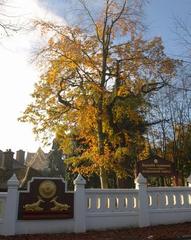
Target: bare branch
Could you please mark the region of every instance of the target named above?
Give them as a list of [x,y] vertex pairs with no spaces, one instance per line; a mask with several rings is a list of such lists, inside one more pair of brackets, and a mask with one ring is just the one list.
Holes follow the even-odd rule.
[[100,43],[102,43],[102,42],[99,35],[99,30],[97,25],[90,11],[84,1],[85,0],[79,0],[79,1],[82,5],[83,7],[86,11],[92,22],[95,27],[97,38]]

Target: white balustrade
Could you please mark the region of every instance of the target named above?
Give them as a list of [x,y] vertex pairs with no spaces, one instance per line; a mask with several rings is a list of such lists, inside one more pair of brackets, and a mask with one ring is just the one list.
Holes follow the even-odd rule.
[[109,189],[103,190],[87,189],[89,190],[85,190],[87,206],[87,213],[94,212],[119,212],[136,211],[138,208],[137,204],[138,190],[126,189],[121,190],[117,189],[113,190]]
[[183,208],[187,208],[191,207],[191,189],[188,187],[151,187],[147,189],[148,193],[148,205],[149,209],[160,209]]
[[7,193],[5,192],[0,192],[0,224],[3,220],[4,214],[6,201],[7,197]]
[[[85,189],[86,182],[80,174],[74,181],[75,188],[74,191],[74,218],[71,220],[55,220],[57,225],[61,226],[60,230],[68,229],[77,233],[80,232],[84,232],[87,230],[94,230],[127,227],[144,227],[152,225],[178,223],[191,221],[191,175],[189,178],[189,187],[147,187],[147,181],[140,173],[135,181],[136,189]],[[8,181],[8,192],[0,192],[0,235],[13,235],[22,233],[26,233],[27,229],[32,226],[30,233],[37,233],[36,229],[46,228],[45,225],[50,226],[49,221],[40,220],[35,223],[34,221],[17,220],[18,208],[18,181],[15,175]],[[55,226],[53,219],[52,226]],[[50,232],[50,227],[46,229]]]

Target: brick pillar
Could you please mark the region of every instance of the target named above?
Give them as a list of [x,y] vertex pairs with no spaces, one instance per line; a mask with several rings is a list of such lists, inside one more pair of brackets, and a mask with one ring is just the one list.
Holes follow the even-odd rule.
[[3,163],[5,170],[12,170],[13,168],[13,158],[14,152],[10,151],[12,150],[11,149],[7,150],[7,151],[3,153]]
[[16,160],[20,162],[20,163],[24,165],[25,157],[25,151],[21,150],[18,150],[16,153]]

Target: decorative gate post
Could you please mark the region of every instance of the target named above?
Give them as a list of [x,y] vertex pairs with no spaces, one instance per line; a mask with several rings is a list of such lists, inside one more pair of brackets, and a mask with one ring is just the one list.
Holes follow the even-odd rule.
[[75,188],[74,189],[74,215],[75,227],[74,232],[78,233],[82,232],[86,232],[86,209],[85,192],[85,187],[86,181],[79,173],[77,177],[74,181]]
[[136,189],[138,189],[139,190],[138,195],[138,199],[139,217],[139,227],[145,227],[150,225],[149,215],[148,208],[148,201],[147,186],[147,182],[146,178],[143,177],[141,173],[139,173],[137,178],[135,179]]
[[189,175],[188,179],[187,177],[188,186],[191,187],[191,175]]
[[8,190],[6,202],[5,208],[4,227],[4,235],[15,235],[16,231],[16,225],[18,210],[18,190],[19,182],[15,174],[8,180],[7,186],[8,184]]

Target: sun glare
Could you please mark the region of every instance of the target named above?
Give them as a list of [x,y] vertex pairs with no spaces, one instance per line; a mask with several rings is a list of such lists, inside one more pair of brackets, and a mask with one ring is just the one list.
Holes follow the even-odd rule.
[[[32,132],[32,126],[18,122],[18,118],[25,109],[26,105],[30,103],[30,95],[33,90],[34,83],[38,81],[39,75],[37,69],[29,62],[32,46],[38,45],[41,40],[38,32],[34,32],[20,31],[20,32],[11,36],[2,38],[0,46],[0,62],[1,70],[0,87],[1,91],[0,98],[0,108],[1,112],[0,129],[0,149],[5,150],[10,148],[14,151],[21,149],[31,151],[36,151],[41,144],[35,141],[35,138]],[[7,9],[8,13],[12,16],[16,16],[12,20],[22,25],[25,23],[30,24],[31,19],[40,18],[49,20],[53,19],[59,22],[64,20],[54,15],[49,11],[42,8],[37,0],[29,0],[25,1],[21,0],[10,0]]]

